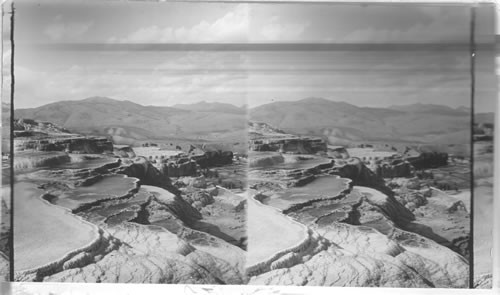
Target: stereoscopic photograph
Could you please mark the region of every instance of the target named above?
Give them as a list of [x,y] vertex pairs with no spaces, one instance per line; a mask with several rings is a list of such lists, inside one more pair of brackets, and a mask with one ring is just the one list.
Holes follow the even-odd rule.
[[494,128],[498,81],[495,72],[495,7],[491,4],[256,2],[40,1],[10,1],[3,5],[2,34],[2,231],[0,237],[0,271],[5,281],[24,282],[129,283],[285,286],[439,288],[492,288]]

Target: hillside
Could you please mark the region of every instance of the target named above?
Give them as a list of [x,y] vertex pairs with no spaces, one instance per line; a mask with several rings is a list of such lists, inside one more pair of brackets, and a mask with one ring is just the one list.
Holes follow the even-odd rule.
[[112,136],[115,142],[129,142],[135,140],[176,138],[182,139],[225,140],[241,140],[246,127],[245,116],[238,114],[221,111],[217,112],[215,108],[212,112],[193,111],[169,107],[145,106],[128,101],[122,101],[101,97],[94,97],[77,101],[64,101],[48,104],[40,107],[29,109],[15,109],[15,118],[27,118],[39,121],[49,121],[74,132],[95,134]]
[[418,113],[422,113],[442,115],[461,116],[470,114],[471,110],[463,106],[455,109],[443,105],[429,104],[415,103],[417,104],[391,106],[388,108],[405,112]]
[[173,106],[173,108],[191,111],[221,113],[221,112],[229,114],[246,114],[246,109],[238,107],[230,104],[214,102],[210,103],[208,102],[202,101],[197,103],[191,104],[177,104]]
[[252,121],[267,123],[286,132],[292,133],[325,136],[331,143],[340,144],[355,141],[371,141],[388,140],[392,141],[434,143],[445,142],[450,144],[466,143],[470,137],[470,114],[460,109],[454,109],[444,106],[419,104],[404,106],[396,106],[388,108],[374,108],[358,107],[345,102],[337,102],[319,98],[308,98],[299,101],[287,102],[277,102],[259,106],[250,110],[250,117]]
[[[309,98],[298,101],[282,101],[259,106],[249,110],[250,121],[266,123],[287,133],[323,136],[333,144],[343,144],[361,141],[389,141],[441,144],[460,144],[467,143],[470,137],[470,115],[465,107],[455,108],[432,104],[401,105],[382,108],[359,107],[345,102],[337,102],[319,98]],[[49,104],[36,108],[15,110],[16,118],[27,118],[39,121],[48,121],[74,132],[110,135],[117,143],[129,143],[139,140],[183,139],[217,141],[243,141],[248,124],[245,109],[230,104],[201,102],[193,104],[181,104],[171,107],[145,106],[128,101],[123,101],[102,97],[94,97],[78,101],[63,101]],[[475,122],[492,120],[492,114],[477,114]]]

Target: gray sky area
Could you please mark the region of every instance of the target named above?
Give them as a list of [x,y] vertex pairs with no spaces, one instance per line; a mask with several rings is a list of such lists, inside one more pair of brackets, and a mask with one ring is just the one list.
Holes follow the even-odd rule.
[[[425,103],[445,104],[454,107],[469,106],[470,90],[467,48],[439,50],[433,49],[412,49],[411,44],[467,44],[469,36],[469,10],[465,6],[399,5],[265,4],[219,3],[181,3],[111,2],[19,1],[16,5],[15,58],[16,108],[34,107],[61,100],[77,100],[92,96],[106,96],[122,100],[129,100],[146,105],[168,105],[206,101],[214,101],[253,106],[279,100],[295,100],[315,96],[366,106],[387,106],[396,104]],[[408,44],[407,50],[396,50],[270,51],[203,51],[150,49],[152,44],[173,44],[213,43],[234,43],[257,44],[265,43]],[[8,64],[11,50],[5,50],[3,60]],[[103,50],[103,44],[122,44],[109,49]],[[74,44],[70,49],[61,49],[60,43]],[[40,49],[40,44],[50,44],[54,47]]]
[[439,7],[430,5],[364,5],[300,4],[251,4],[229,3],[185,3],[181,2],[167,3],[131,2],[103,2],[99,3],[70,1],[18,1],[17,42],[89,42],[93,43],[114,42],[130,43],[199,42],[325,42],[344,43],[348,42],[361,43],[409,42],[416,43],[441,42],[466,42],[468,38],[468,8],[464,6]]

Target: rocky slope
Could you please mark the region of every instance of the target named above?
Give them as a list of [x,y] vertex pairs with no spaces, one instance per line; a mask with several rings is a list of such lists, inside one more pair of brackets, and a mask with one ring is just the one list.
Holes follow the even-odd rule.
[[[199,223],[212,223],[199,211],[209,206],[209,202],[196,204],[186,192],[182,192],[172,185],[170,180],[145,159],[140,157],[133,159],[124,159],[104,165],[44,170],[40,170],[24,175],[23,179],[37,183],[46,194],[44,198],[55,206],[59,206],[71,210],[73,218],[81,219],[97,228],[98,236],[93,242],[81,248],[76,249],[50,263],[25,270],[16,270],[16,280],[21,281],[95,282],[171,283],[238,284],[245,283],[244,268],[244,249],[225,240],[222,234],[217,235],[215,231],[218,226],[207,227]],[[228,202],[229,197],[224,193],[217,193],[211,198],[218,198],[217,204]],[[127,183],[134,178],[138,180],[136,187],[129,187]],[[227,231],[219,224],[222,233]],[[216,209],[212,208],[210,212],[214,213]]]
[[249,147],[251,151],[259,151],[263,152],[270,151],[277,151],[286,153],[307,154],[326,153],[326,145],[325,141],[319,138],[298,137],[278,138],[268,139],[263,138],[251,140]]
[[[341,209],[318,216],[311,220],[309,216],[321,211],[321,206],[313,210],[310,205],[292,213],[291,216],[300,222],[306,224],[312,232],[307,236],[306,243],[279,253],[266,263],[270,266],[249,269],[250,284],[283,285],[360,286],[409,287],[467,287],[468,263],[463,257],[431,240],[416,234],[399,229],[389,214],[395,202],[378,192],[379,196],[372,196],[365,200],[361,198],[340,198],[335,201],[342,204]],[[354,188],[353,195],[366,188]]]
[[220,166],[229,165],[233,163],[233,153],[230,151],[215,150],[213,151],[206,151],[198,154],[192,153],[188,155],[182,154],[159,160],[157,166],[163,174],[169,177],[175,177],[175,178],[187,176],[198,176],[202,171],[206,171],[207,169]]
[[284,131],[274,128],[268,124],[256,122],[248,122],[249,142],[249,151],[270,152],[295,153],[298,154],[306,154],[325,153],[327,150],[326,142],[322,139],[318,137],[303,137],[285,133]]
[[[263,206],[274,208],[275,214],[303,226],[306,230],[302,242],[274,250],[263,243],[256,251],[270,250],[266,260],[247,266],[250,284],[283,285],[419,287],[463,288],[468,286],[468,265],[466,247],[467,229],[462,227],[468,220],[468,213],[460,206],[461,202],[448,196],[434,195],[411,190],[393,190],[387,186],[383,176],[369,169],[359,158],[334,159],[330,164],[318,163],[313,167],[298,164],[274,163],[267,165],[253,165],[249,173],[251,187],[256,190],[254,197]],[[285,238],[281,236],[291,225],[280,223],[281,228],[273,229],[263,216],[254,220],[249,214],[249,249],[252,256],[252,226],[261,236],[270,230],[268,245],[282,244]],[[249,162],[259,163],[263,160],[252,161],[252,157],[260,158],[261,153],[257,152],[249,157]],[[347,187],[338,186],[343,178],[349,180]],[[327,178],[335,175],[341,178]],[[444,224],[440,229],[436,224]],[[399,188],[406,186],[401,182]]]
[[86,136],[71,133],[67,130],[52,123],[48,122],[40,122],[30,119],[18,119],[14,121],[14,151],[23,151],[30,150],[48,152],[59,152],[91,154],[109,152],[113,152],[113,144],[109,139],[104,137]]
[[58,165],[72,161],[70,157],[67,153],[63,152],[35,152],[37,153],[29,152],[17,152],[14,161],[14,170],[19,171],[41,167],[47,167],[53,165]]

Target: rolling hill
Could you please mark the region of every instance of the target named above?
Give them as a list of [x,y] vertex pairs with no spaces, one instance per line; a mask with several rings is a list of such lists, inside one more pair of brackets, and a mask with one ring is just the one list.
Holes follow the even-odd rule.
[[167,139],[171,138],[231,141],[244,139],[246,124],[246,119],[245,115],[220,111],[206,112],[167,107],[145,106],[128,101],[123,101],[102,97],[94,97],[76,101],[61,101],[30,109],[15,109],[15,118],[27,118],[39,121],[49,121],[65,128],[73,132],[104,135],[112,136],[116,143],[129,143],[135,140],[158,139]]
[[359,107],[343,102],[338,102],[320,98],[308,98],[297,101],[276,102],[256,107],[250,110],[249,114],[252,121],[263,122],[290,133],[325,136],[331,143],[340,144],[356,141],[388,141],[458,144],[469,142],[470,137],[470,113],[465,112],[461,109],[455,109],[439,105],[426,105],[420,104],[401,106],[396,106],[388,108],[375,108]]
[[[250,121],[266,123],[287,133],[321,136],[325,137],[333,144],[343,144],[360,141],[384,141],[441,144],[461,144],[468,143],[470,136],[470,114],[465,107],[455,109],[440,105],[420,104],[394,106],[387,108],[378,108],[360,107],[344,102],[337,102],[321,98],[308,98],[297,101],[282,101],[259,106],[248,110]],[[112,136],[116,143],[131,143],[138,140],[181,139],[216,141],[245,141],[248,120],[245,109],[228,104],[202,102],[189,105],[178,105],[171,107],[145,106],[128,101],[123,101],[102,97],[94,97],[77,101],[62,101],[35,108],[15,110],[16,118],[26,118],[54,123],[74,132]],[[478,120],[491,120],[492,114],[477,114]]]
[[172,107],[174,108],[191,111],[206,112],[210,112],[219,113],[221,112],[229,114],[246,114],[245,108],[238,107],[231,104],[214,102],[210,103],[208,102],[202,101],[197,103],[191,104],[177,104]]
[[470,115],[470,109],[463,106],[455,109],[447,106],[434,104],[427,104],[417,103],[415,104],[390,106],[389,108],[395,110],[412,113],[421,113],[441,115],[458,116]]

